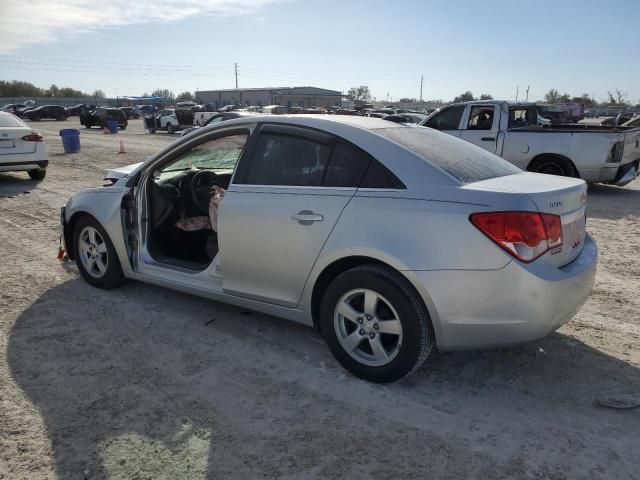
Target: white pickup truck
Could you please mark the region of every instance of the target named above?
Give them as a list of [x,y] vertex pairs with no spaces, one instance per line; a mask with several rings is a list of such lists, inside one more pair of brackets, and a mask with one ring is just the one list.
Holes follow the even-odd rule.
[[578,177],[588,182],[613,184],[623,186],[635,179],[640,170],[640,127],[606,127],[584,124],[554,125],[539,125],[535,103],[512,103],[504,101],[474,101],[445,106],[433,112],[420,124],[461,138],[499,155],[514,164],[529,171],[566,176]]

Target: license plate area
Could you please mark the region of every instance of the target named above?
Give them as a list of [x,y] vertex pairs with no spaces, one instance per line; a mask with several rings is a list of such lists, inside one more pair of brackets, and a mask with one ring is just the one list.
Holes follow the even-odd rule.
[[13,139],[0,139],[0,149],[9,148],[15,148],[15,140]]

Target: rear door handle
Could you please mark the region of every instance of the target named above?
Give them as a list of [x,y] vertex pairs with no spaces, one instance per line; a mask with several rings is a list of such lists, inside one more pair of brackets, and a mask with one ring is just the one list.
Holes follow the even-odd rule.
[[309,225],[314,222],[318,222],[323,220],[323,216],[319,214],[315,214],[312,210],[303,210],[291,216],[292,219],[299,222],[301,224],[305,225]]
[[495,141],[496,139],[496,137],[481,137],[481,141]]

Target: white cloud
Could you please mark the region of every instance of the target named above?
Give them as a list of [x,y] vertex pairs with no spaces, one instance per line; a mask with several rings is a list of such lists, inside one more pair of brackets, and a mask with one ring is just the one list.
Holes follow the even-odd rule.
[[251,14],[266,4],[273,3],[280,0],[55,0],[0,0],[0,16],[2,23],[0,30],[0,53],[14,51],[27,44],[40,44],[52,42],[66,35],[84,33],[103,28],[124,26],[133,24],[177,22],[188,17],[199,15],[220,15],[229,16]]

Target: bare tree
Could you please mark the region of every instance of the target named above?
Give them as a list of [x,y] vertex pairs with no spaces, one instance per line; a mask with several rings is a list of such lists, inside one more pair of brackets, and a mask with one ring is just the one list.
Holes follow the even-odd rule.
[[488,94],[481,94],[479,99],[482,100],[493,100],[493,99],[492,95]]
[[609,103],[612,105],[623,105],[627,103],[626,100],[627,93],[626,92],[622,92],[619,88],[616,88],[613,94],[610,90],[608,93],[609,99]]
[[368,86],[362,85],[358,87],[353,87],[349,89],[347,95],[350,100],[355,101],[366,102],[371,100],[371,96],[370,91]]

